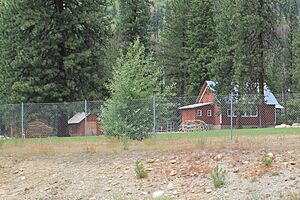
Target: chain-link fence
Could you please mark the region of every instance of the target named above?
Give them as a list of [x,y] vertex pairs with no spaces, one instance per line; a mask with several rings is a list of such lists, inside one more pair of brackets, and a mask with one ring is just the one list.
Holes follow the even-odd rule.
[[263,99],[257,95],[245,95],[241,96],[233,95],[210,95],[199,97],[154,97],[146,99],[124,100],[112,101],[114,100],[102,101],[89,101],[62,103],[29,103],[9,105],[1,105],[0,134],[10,137],[20,137],[33,138],[59,136],[59,137],[70,136],[93,136],[105,134],[118,136],[127,134],[138,139],[142,139],[148,134],[170,132],[182,132],[205,131],[217,129],[267,128],[270,127],[300,127],[300,94],[282,94],[274,95],[268,92]]

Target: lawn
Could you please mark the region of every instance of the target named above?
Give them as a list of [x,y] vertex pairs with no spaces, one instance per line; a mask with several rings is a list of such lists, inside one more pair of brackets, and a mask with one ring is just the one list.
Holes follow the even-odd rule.
[[[21,139],[6,140],[3,144],[7,144],[7,145],[11,144],[28,143],[50,143],[48,142],[55,143],[82,143],[89,142],[87,143],[98,142],[112,142],[112,139],[105,136],[90,136],[86,137],[85,136],[81,137],[60,137],[38,138],[26,138],[25,140]],[[203,137],[231,137],[231,130],[209,130],[211,131],[194,132],[184,133],[180,132],[172,133],[156,133],[156,137],[152,137],[146,140],[152,140],[156,139],[156,141],[175,140],[184,140],[195,139]],[[232,133],[233,137],[239,136],[243,136],[278,135],[300,135],[300,128],[274,129],[276,128],[266,128],[262,129],[245,129],[233,130]]]

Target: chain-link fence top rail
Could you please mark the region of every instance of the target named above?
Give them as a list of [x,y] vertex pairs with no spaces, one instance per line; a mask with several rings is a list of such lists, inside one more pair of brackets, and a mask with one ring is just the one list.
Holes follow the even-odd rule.
[[[88,101],[61,103],[28,103],[23,104],[23,116],[22,113],[22,104],[17,104],[1,105],[0,108],[2,114],[0,120],[0,134],[12,137],[21,137],[22,127],[26,137],[74,136],[96,135],[100,135],[104,133],[108,135],[115,135],[126,134],[130,137],[144,137],[148,134],[153,132],[171,132],[186,131],[184,128],[185,123],[192,121],[201,122],[201,130],[235,128],[273,127],[283,123],[290,125],[300,122],[300,94],[278,94],[273,96],[275,96],[280,107],[262,100],[256,95],[245,95],[241,97],[226,95],[214,95],[213,101],[199,102],[198,96],[188,97],[158,97],[145,99],[123,100],[93,101]],[[193,130],[195,124],[187,124],[188,130]]]

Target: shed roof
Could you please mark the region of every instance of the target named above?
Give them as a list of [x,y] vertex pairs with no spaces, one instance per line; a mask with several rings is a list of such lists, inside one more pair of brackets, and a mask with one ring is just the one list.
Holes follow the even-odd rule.
[[[68,124],[77,124],[84,120],[85,118],[85,112],[79,112],[81,113],[76,113],[73,117],[68,120]],[[88,117],[90,114],[87,114]]]
[[209,102],[205,103],[199,103],[186,106],[178,108],[181,110],[187,109],[191,109],[205,106],[210,105],[214,104],[212,103],[214,102]]

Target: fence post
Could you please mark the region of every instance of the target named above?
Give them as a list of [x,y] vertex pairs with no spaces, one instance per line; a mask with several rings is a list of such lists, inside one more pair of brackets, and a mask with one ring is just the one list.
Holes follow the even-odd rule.
[[231,136],[231,142],[233,139],[233,114],[234,116],[233,109],[233,95],[231,92],[230,97],[230,111],[231,115],[230,118],[230,122]]
[[21,137],[24,138],[25,138],[24,127],[24,105],[22,101],[21,106]]
[[84,104],[85,114],[85,129],[84,127],[85,136],[87,136],[87,100],[84,100]]
[[156,98],[154,95],[153,100],[153,128],[154,138],[156,142]]

